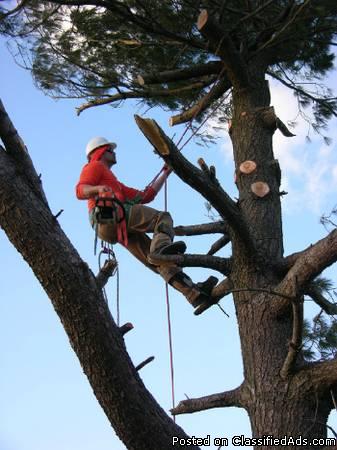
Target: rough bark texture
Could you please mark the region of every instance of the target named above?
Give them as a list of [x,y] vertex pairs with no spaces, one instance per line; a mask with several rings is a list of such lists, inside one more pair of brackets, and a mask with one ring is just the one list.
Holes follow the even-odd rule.
[[[253,436],[258,437],[269,434],[279,438],[285,435],[296,437],[301,436],[309,440],[326,436],[326,429],[325,425],[330,409],[329,401],[324,396],[326,392],[318,392],[317,384],[311,382],[310,378],[299,380],[293,378],[293,372],[283,381],[280,372],[287,357],[289,343],[292,337],[293,329],[292,309],[288,306],[281,317],[275,316],[270,305],[282,299],[272,295],[246,292],[234,294],[234,298],[239,327],[244,366],[245,387],[249,394],[245,405],[251,421]],[[258,252],[258,259],[253,261],[241,256],[242,241],[238,238],[233,238],[233,263],[231,280],[235,288],[268,288],[273,291],[281,280],[277,274],[270,269],[272,263],[283,257],[283,243],[279,189],[280,183],[280,170],[272,150],[272,137],[274,129],[263,121],[263,113],[269,106],[270,98],[268,84],[261,76],[253,75],[254,85],[248,90],[233,90],[235,108],[231,131],[236,169],[246,160],[253,160],[257,166],[255,171],[249,174],[240,173],[237,183],[240,194],[239,206]],[[253,195],[250,188],[252,183],[258,181],[267,182],[271,192],[261,199]],[[308,444],[306,448],[320,448]],[[275,448],[269,445],[261,448]]]
[[[0,150],[0,224],[10,240],[30,266],[51,300],[67,334],[71,345],[75,352],[98,400],[115,430],[128,449],[135,450],[145,450],[172,449],[172,436],[187,437],[184,433],[162,409],[146,389],[126,351],[121,332],[114,322],[93,274],[87,265],[80,258],[46,205],[28,186],[17,171],[13,159],[5,151]],[[199,448],[192,445],[193,450]]]

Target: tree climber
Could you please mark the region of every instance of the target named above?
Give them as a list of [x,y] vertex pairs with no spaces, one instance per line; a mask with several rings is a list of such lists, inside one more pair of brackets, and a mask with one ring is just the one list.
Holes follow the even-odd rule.
[[[91,225],[97,228],[97,234],[100,239],[112,244],[118,242],[125,246],[134,256],[150,269],[159,274],[172,286],[184,295],[191,304],[195,307],[209,299],[210,293],[218,280],[212,276],[202,283],[194,284],[190,278],[174,263],[168,263],[160,257],[186,252],[186,244],[182,241],[173,242],[174,234],[173,222],[171,216],[168,212],[162,212],[144,205],[152,201],[161,188],[172,170],[165,165],[159,177],[142,191],[128,187],[118,181],[116,177],[110,169],[117,162],[115,152],[116,144],[102,137],[95,137],[89,141],[86,147],[86,154],[88,162],[83,168],[76,189],[77,199],[88,199],[89,216]],[[116,205],[120,215],[109,223],[99,223],[95,215],[96,199],[102,196],[114,198],[121,206]],[[147,232],[153,233],[153,240],[147,236]]]

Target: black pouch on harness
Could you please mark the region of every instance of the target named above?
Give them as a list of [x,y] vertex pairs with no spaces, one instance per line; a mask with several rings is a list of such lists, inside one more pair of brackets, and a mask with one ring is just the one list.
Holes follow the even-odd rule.
[[110,223],[119,223],[123,221],[126,216],[125,209],[123,203],[109,193],[109,197],[105,196],[99,196],[96,201],[93,213],[93,219],[95,223],[103,224]]
[[91,216],[92,224],[94,228],[95,232],[94,249],[94,254],[96,255],[98,232],[98,224],[117,224],[122,222],[126,218],[126,214],[125,209],[123,203],[114,197],[113,197],[111,193],[106,193],[110,195],[100,195],[96,200],[92,215]]

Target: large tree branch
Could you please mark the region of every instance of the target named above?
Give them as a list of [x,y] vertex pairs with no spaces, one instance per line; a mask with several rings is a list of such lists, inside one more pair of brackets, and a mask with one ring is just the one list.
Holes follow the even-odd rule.
[[200,64],[193,66],[181,69],[169,70],[153,74],[148,74],[138,75],[137,80],[141,86],[151,84],[156,84],[179,81],[188,80],[192,78],[199,78],[206,75],[212,75],[217,74],[221,71],[222,65],[222,61],[211,61],[204,64]]
[[[299,297],[305,289],[305,285],[333,263],[337,261],[337,230],[335,229],[328,235],[304,251],[299,253],[293,265],[285,277],[279,285],[276,290],[282,294],[294,298]],[[289,304],[284,300],[278,304],[276,308],[280,312]]]
[[[51,300],[95,394],[116,432],[127,448],[134,448],[150,450],[172,450],[172,436],[187,438],[185,434],[161,408],[146,389],[126,351],[121,332],[114,322],[93,274],[66,237],[47,206],[36,197],[22,175],[18,174],[15,161],[5,151],[0,151],[0,202],[1,208],[0,225],[10,240],[30,266]],[[192,445],[194,450],[199,448]],[[0,122],[4,119],[1,115]]]
[[243,59],[230,37],[212,17],[210,17],[207,10],[203,10],[199,16],[197,25],[200,32],[210,43],[211,49],[216,56],[220,56],[226,70],[227,75],[234,87],[245,88],[249,85],[248,71],[245,63]]
[[186,110],[179,114],[171,117],[169,122],[170,126],[172,126],[184,123],[194,119],[204,112],[215,101],[222,97],[231,87],[231,82],[224,75],[211,89],[207,94],[206,94],[192,106]]
[[217,182],[212,183],[209,177],[206,176],[203,171],[198,169],[185,158],[172,141],[165,134],[155,121],[148,119],[144,119],[136,115],[135,118],[137,124],[143,133],[159,154],[173,169],[176,174],[186,183],[199,192],[216,210],[225,220],[232,232],[235,232],[240,240],[245,243],[246,251],[254,252],[254,247],[248,229],[236,204],[221,187]]
[[315,362],[309,364],[297,372],[296,379],[304,379],[307,377],[316,388],[321,391],[327,391],[334,387],[337,383],[337,357],[330,360]]
[[219,393],[199,398],[189,399],[181,401],[177,406],[171,410],[172,415],[177,415],[197,412],[215,408],[236,406],[237,407],[243,407],[241,397],[241,386],[233,390]]
[[[158,261],[163,261],[167,262],[174,263],[182,267],[201,267],[215,270],[225,275],[229,275],[231,271],[231,266],[232,262],[231,258],[225,258],[213,256],[198,254],[185,254],[183,255],[162,255],[158,257]],[[155,256],[151,256],[151,262],[156,260]]]

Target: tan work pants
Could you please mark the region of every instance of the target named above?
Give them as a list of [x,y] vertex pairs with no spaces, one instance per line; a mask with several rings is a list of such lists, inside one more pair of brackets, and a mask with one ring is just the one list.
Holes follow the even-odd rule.
[[[148,262],[148,257],[149,253],[154,253],[163,247],[171,243],[174,235],[172,216],[167,212],[161,212],[145,205],[137,204],[130,207],[129,218],[127,223],[128,243],[127,249],[140,261],[150,269],[160,274],[166,282],[170,281],[174,275],[181,272],[181,268],[174,264],[165,264],[156,266]],[[98,237],[103,240],[113,244],[117,242],[117,236],[116,232],[117,228],[115,224],[98,224]],[[154,233],[152,241],[145,233]]]

